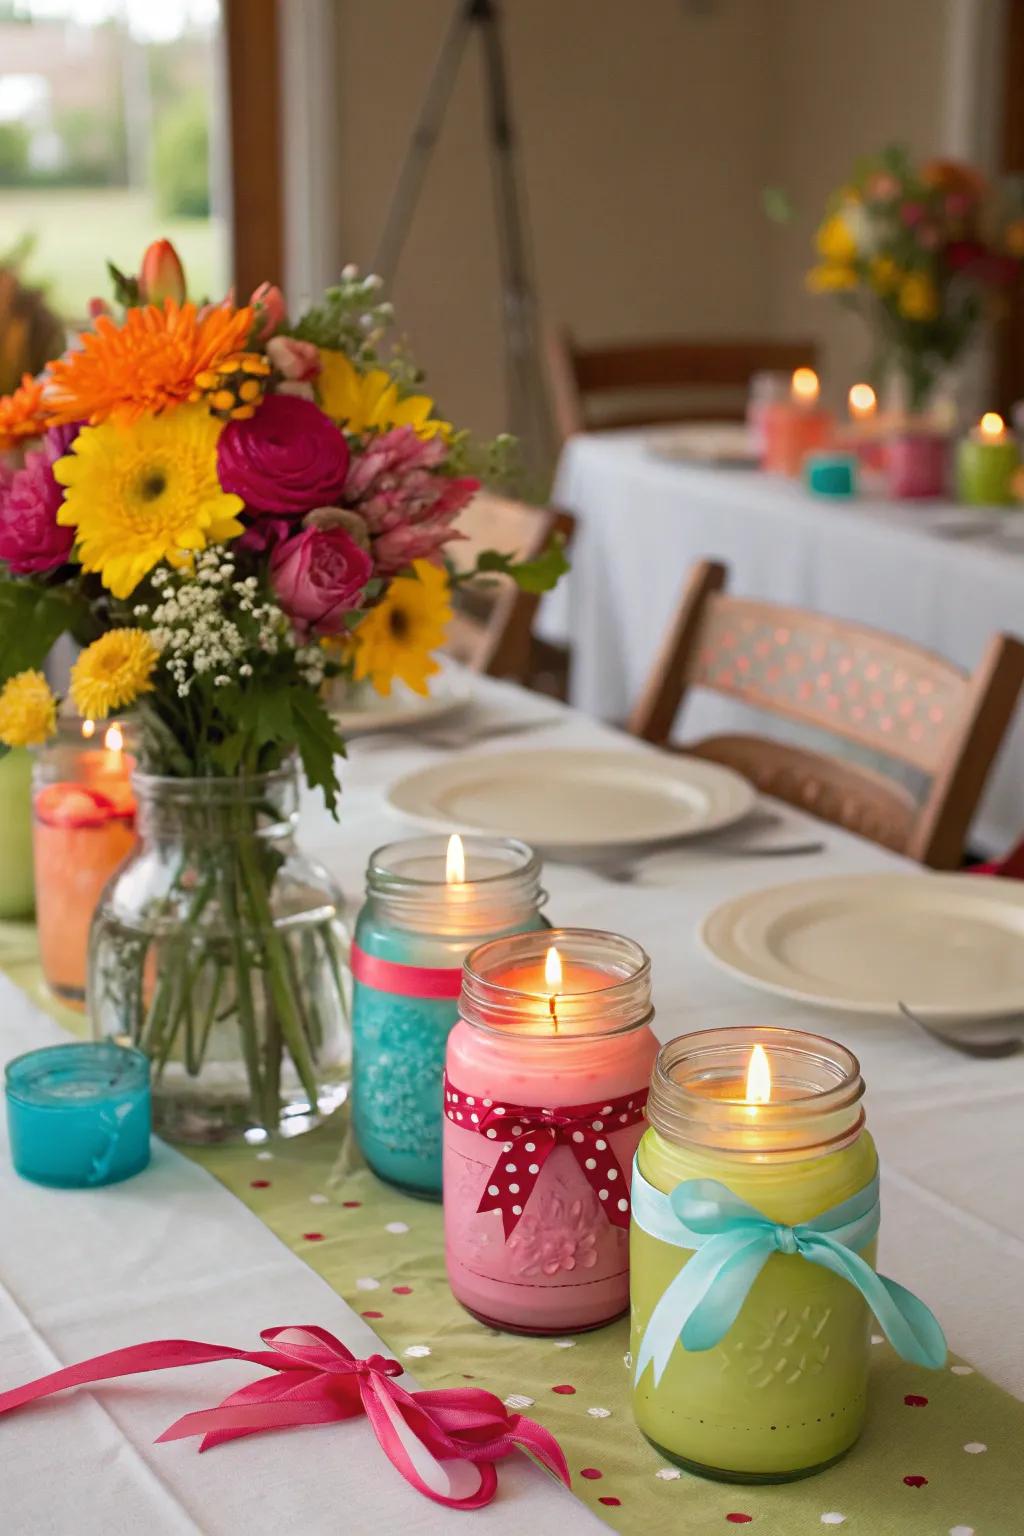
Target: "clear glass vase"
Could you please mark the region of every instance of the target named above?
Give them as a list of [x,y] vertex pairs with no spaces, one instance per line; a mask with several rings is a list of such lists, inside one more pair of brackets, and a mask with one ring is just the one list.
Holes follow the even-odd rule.
[[342,898],[325,869],[297,852],[294,841],[299,791],[295,771],[290,769],[241,779],[174,779],[135,774],[140,845],[105,888],[90,934],[87,1004],[96,1037],[112,1036],[140,1047],[152,1060],[153,1127],[169,1141],[200,1143],[279,1132],[291,1136],[311,1128],[346,1098],[351,1041],[340,961]]

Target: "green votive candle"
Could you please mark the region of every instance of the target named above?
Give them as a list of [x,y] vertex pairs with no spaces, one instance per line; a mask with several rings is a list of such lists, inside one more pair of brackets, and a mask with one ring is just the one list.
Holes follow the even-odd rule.
[[[687,1349],[677,1336],[659,1381],[649,1362],[634,1383],[634,1413],[640,1430],[666,1458],[690,1471],[729,1481],[763,1483],[801,1478],[832,1464],[856,1442],[864,1420],[870,1344],[870,1313],[861,1293],[839,1276],[794,1254],[775,1252],[766,1260],[729,1330],[711,1349]],[[876,1148],[864,1127],[860,1065],[848,1050],[822,1037],[780,1028],[736,1028],[693,1033],[663,1046],[653,1073],[646,1132],[638,1150],[636,1167],[653,1188],[668,1195],[684,1180],[714,1179],[772,1221],[791,1226],[810,1220],[865,1189],[877,1172]],[[631,1350],[634,1363],[657,1303],[693,1254],[640,1228],[635,1205],[631,1237]],[[874,1241],[861,1254],[874,1267]]]
[[956,470],[958,496],[963,503],[971,505],[1006,505],[1014,500],[1011,485],[1020,457],[1016,441],[1006,428],[1001,416],[991,411],[983,416],[978,426],[958,444]]
[[29,919],[34,909],[34,894],[31,796],[32,758],[26,749],[14,749],[0,757],[0,919]]

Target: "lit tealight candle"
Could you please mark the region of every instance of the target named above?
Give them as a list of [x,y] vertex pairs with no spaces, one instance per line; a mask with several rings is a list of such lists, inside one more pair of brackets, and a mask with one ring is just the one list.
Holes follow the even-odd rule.
[[820,393],[820,382],[818,376],[814,370],[808,367],[800,367],[793,372],[791,380],[791,396],[794,402],[802,407],[811,408],[817,404]]
[[766,405],[761,419],[762,467],[769,472],[792,476],[799,475],[806,454],[827,445],[832,430],[832,416],[819,404],[820,384],[817,373],[809,367],[800,367],[791,376],[789,398]]
[[771,1071],[767,1055],[762,1045],[758,1043],[752,1047],[746,1078],[745,1095],[747,1103],[752,1106],[771,1103],[772,1085]]
[[1012,481],[1019,462],[1019,451],[1015,440],[1008,430],[1002,417],[997,412],[986,412],[978,424],[957,447],[957,484],[960,500],[971,505],[1004,505],[1013,502]]
[[857,383],[850,388],[848,396],[848,408],[851,421],[863,424],[873,422],[877,412],[877,396],[873,388],[868,383]]

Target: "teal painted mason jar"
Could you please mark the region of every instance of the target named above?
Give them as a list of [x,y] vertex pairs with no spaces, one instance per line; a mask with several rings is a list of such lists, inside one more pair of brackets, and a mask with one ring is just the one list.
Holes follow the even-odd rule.
[[367,874],[367,897],[357,923],[352,949],[353,1013],[352,1113],[355,1136],[367,1163],[379,1177],[420,1198],[440,1199],[442,1179],[442,1085],[447,1037],[457,1019],[463,960],[470,951],[488,940],[544,927],[540,860],[531,848],[515,839],[421,837],[383,846],[370,857]]

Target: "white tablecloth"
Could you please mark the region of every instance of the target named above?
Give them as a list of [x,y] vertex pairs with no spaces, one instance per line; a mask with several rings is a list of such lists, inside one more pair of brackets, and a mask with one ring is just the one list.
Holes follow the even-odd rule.
[[[692,564],[703,558],[720,558],[731,568],[730,591],[803,606],[898,633],[969,669],[978,663],[993,632],[1024,633],[1024,516],[987,510],[978,519],[1003,532],[968,539],[958,536],[972,512],[946,504],[871,501],[839,502],[812,497],[801,485],[751,471],[704,468],[669,462],[650,453],[650,433],[607,433],[576,437],[564,449],[553,498],[579,518],[570,577],[542,608],[542,633],[573,645],[572,703],[604,719],[622,721],[641,690]],[[1019,712],[973,828],[978,846],[1003,851],[1024,833],[1024,712]],[[746,707],[706,693],[693,694],[677,727],[681,739],[750,725]],[[757,730],[793,731],[759,716]]]
[[[652,955],[659,1036],[722,1023],[793,1023],[839,1036],[859,1054],[868,1088],[868,1113],[884,1165],[882,1268],[925,1296],[944,1321],[952,1346],[1011,1391],[1024,1398],[1024,1143],[1019,1130],[1024,1063],[966,1063],[899,1024],[811,1014],[781,1000],[755,995],[709,965],[695,941],[697,922],[716,903],[745,889],[805,876],[899,868],[902,862],[836,830],[825,829],[826,854],[771,862],[696,848],[660,858],[643,885],[616,885],[580,868],[549,866],[550,914],[556,922],[617,928],[641,941]],[[293,1322],[320,1322],[362,1354],[379,1347],[364,1322],[230,1194],[199,1168],[161,1146],[149,1171],[119,1187],[89,1192],[46,1191],[17,1180],[0,1145],[0,1383],[7,1386],[91,1354],[148,1338],[176,1336],[254,1347],[260,1327]],[[318,1536],[394,1531],[450,1533],[460,1519],[410,1490],[382,1459],[365,1424],[355,1423],[244,1441],[199,1458],[193,1441],[154,1447],[154,1435],[187,1409],[215,1402],[253,1374],[247,1366],[211,1365],[131,1381],[41,1404],[0,1422],[0,1531],[5,1536],[185,1536],[276,1536],[290,1529]],[[407,830],[383,803],[382,786],[439,753],[407,741],[380,737],[353,744],[340,825],[330,823],[313,796],[303,805],[302,838],[356,897],[371,848]],[[575,1500],[519,1457],[502,1465],[500,1501],[470,1518],[473,1532],[589,1533],[605,1529]],[[6,1058],[57,1033],[20,992],[0,977],[0,1057]],[[486,749],[609,743],[607,729],[567,711],[562,726]],[[487,683],[482,693],[496,713],[534,719],[542,705],[513,689]]]

